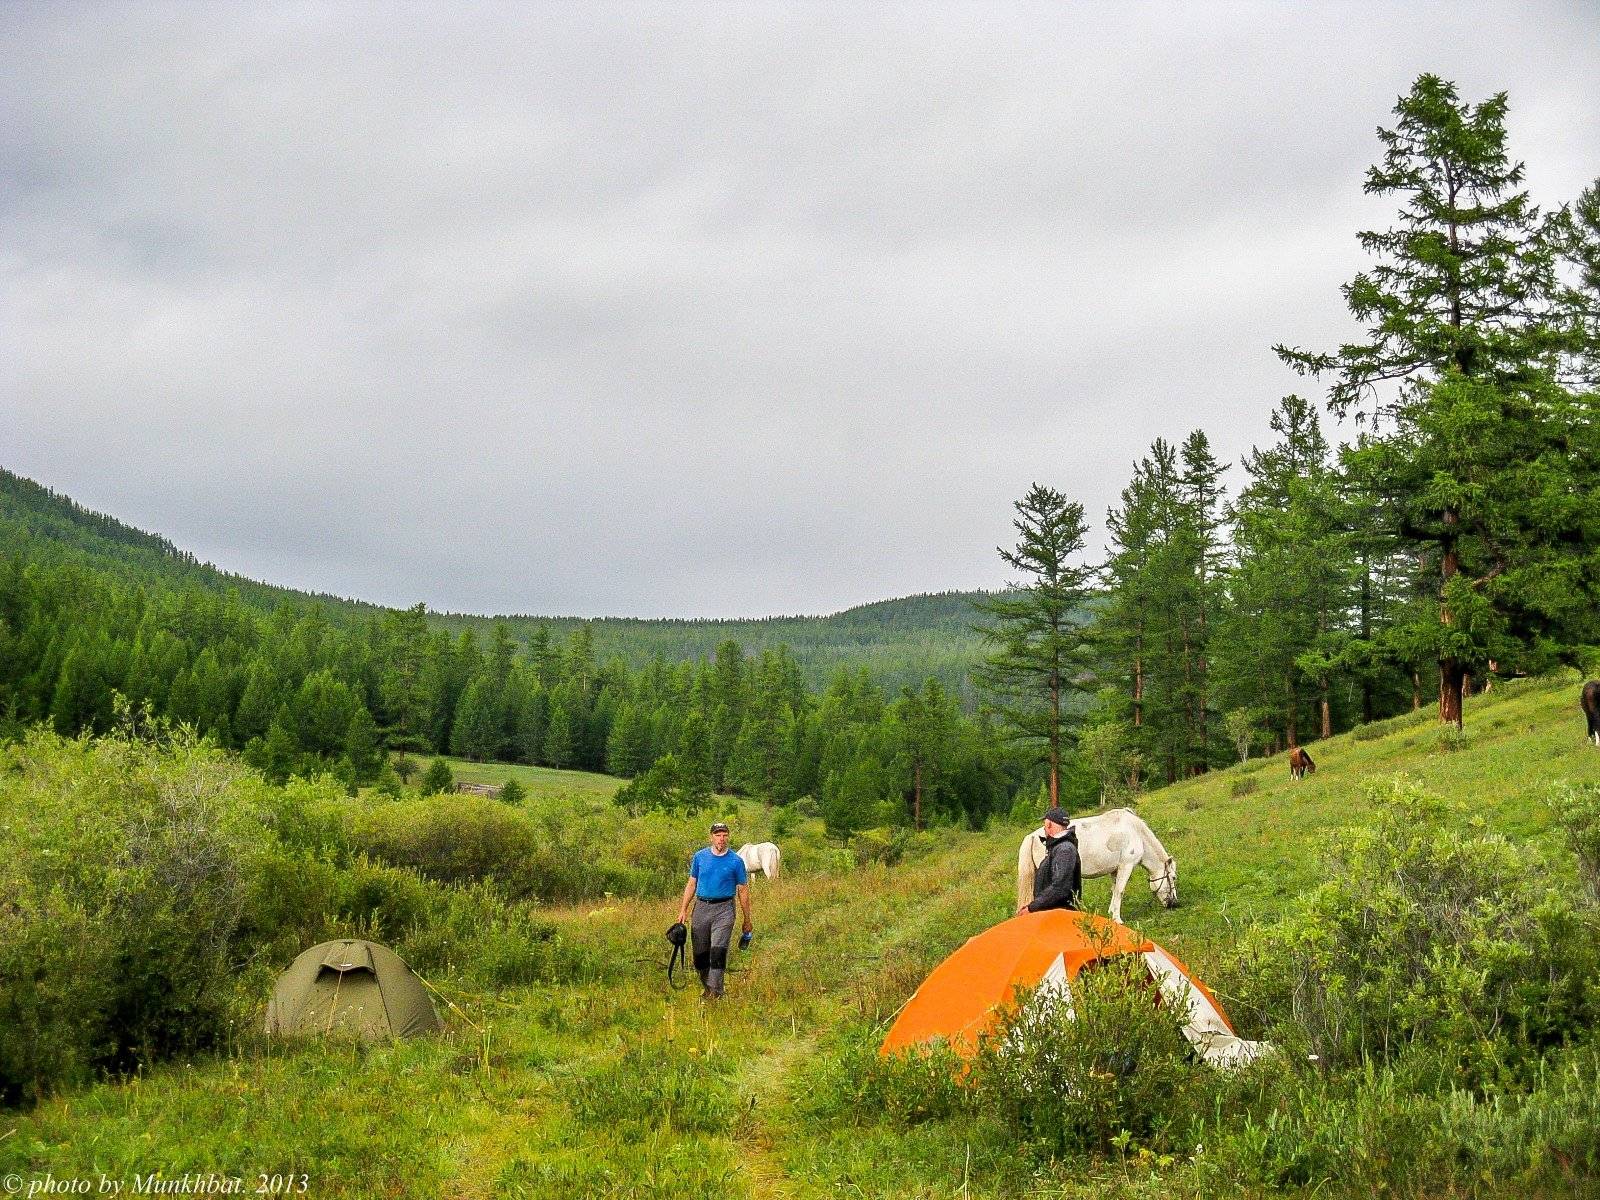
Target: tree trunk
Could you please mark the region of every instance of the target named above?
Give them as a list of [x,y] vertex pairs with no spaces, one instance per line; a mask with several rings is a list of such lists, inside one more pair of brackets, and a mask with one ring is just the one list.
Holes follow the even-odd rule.
[[1060,680],[1058,674],[1052,673],[1050,680],[1050,692],[1052,711],[1052,722],[1050,730],[1049,763],[1049,779],[1050,803],[1053,808],[1059,805],[1060,718]]
[[1419,711],[1421,707],[1421,693],[1420,672],[1419,668],[1414,667],[1412,674],[1413,692],[1413,698],[1412,711]]
[[[1439,661],[1439,680],[1438,709],[1440,722],[1453,724],[1459,729],[1462,724],[1462,697],[1466,672],[1464,663],[1453,657],[1442,657]],[[1441,598],[1440,621],[1443,626],[1453,625],[1453,615],[1448,606],[1447,591],[1452,579],[1459,571],[1459,555],[1456,540],[1456,531],[1460,515],[1452,508],[1446,508],[1442,514],[1443,534],[1441,538]]]
[[[1370,627],[1371,615],[1371,566],[1364,554],[1360,608],[1360,625],[1362,641],[1370,644],[1371,631]],[[1363,671],[1361,684],[1363,723],[1371,723],[1374,719],[1374,703],[1372,683],[1369,673]]]
[[1292,679],[1286,679],[1288,699],[1285,711],[1285,733],[1288,748],[1292,748],[1298,745],[1297,702],[1293,688]]
[[1464,665],[1458,660],[1450,658],[1439,659],[1439,720],[1443,723],[1452,724],[1460,729],[1462,725],[1462,696],[1466,675]]
[[1135,641],[1135,655],[1133,667],[1133,725],[1137,728],[1143,726],[1143,706],[1144,684],[1142,648],[1142,634]]
[[1319,681],[1320,685],[1319,707],[1320,711],[1320,737],[1326,739],[1332,737],[1330,704],[1329,695],[1329,685],[1325,677]]

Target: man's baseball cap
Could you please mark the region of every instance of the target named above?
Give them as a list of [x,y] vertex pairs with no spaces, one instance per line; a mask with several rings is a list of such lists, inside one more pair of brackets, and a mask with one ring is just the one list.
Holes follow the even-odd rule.
[[1070,818],[1064,809],[1058,806],[1049,808],[1043,815],[1043,820],[1047,820],[1062,826],[1066,826],[1070,824]]
[[710,833],[725,832],[729,832],[729,827],[726,823],[718,821],[710,825]]

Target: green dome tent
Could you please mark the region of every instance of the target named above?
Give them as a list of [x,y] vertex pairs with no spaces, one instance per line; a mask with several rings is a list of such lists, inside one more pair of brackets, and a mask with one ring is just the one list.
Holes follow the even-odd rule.
[[386,947],[360,939],[324,942],[301,953],[279,978],[267,1009],[266,1028],[269,1034],[288,1036],[340,1033],[368,1040],[415,1036],[439,1031],[442,1027],[422,983],[401,958]]

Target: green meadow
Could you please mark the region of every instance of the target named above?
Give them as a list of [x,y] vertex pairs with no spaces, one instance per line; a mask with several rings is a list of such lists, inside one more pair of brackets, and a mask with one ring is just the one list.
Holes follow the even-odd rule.
[[[576,773],[451,762],[457,778],[497,783],[514,773],[530,790],[525,812],[502,814],[552,838],[565,826],[563,852],[596,865],[659,851],[669,865],[572,903],[548,903],[511,873],[444,886],[421,865],[387,866],[332,832],[295,843],[340,871],[394,872],[413,882],[419,914],[408,928],[338,912],[301,936],[386,930],[432,987],[448,1032],[403,1044],[277,1043],[258,1033],[270,980],[294,949],[288,926],[263,941],[273,959],[235,967],[225,1038],[121,1076],[49,1088],[34,1106],[0,1110],[0,1173],[25,1181],[221,1173],[270,1190],[277,1175],[313,1196],[891,1197],[1268,1195],[1585,1195],[1599,1183],[1593,1041],[1555,1050],[1517,1088],[1503,1080],[1475,1089],[1425,1084],[1421,1058],[1318,1071],[1287,1056],[1270,1069],[1228,1081],[1188,1064],[1182,1111],[1086,1152],[1045,1148],[969,1097],[940,1062],[880,1064],[873,1051],[888,1021],[929,969],[965,939],[1009,915],[1021,822],[979,833],[936,828],[869,855],[826,841],[816,819],[731,801],[735,843],[772,836],[790,852],[780,880],[754,879],[755,946],[734,956],[726,999],[713,1006],[666,985],[664,928],[675,918],[673,863],[696,847],[705,816],[625,819],[605,798],[616,781]],[[1247,1037],[1283,1028],[1284,1011],[1263,1010],[1244,945],[1322,883],[1350,828],[1381,822],[1399,779],[1444,800],[1442,824],[1468,840],[1500,835],[1514,843],[1536,895],[1573,896],[1579,878],[1548,801],[1555,783],[1600,784],[1600,753],[1584,740],[1575,679],[1517,682],[1471,702],[1464,738],[1444,735],[1426,712],[1311,745],[1319,770],[1294,784],[1283,756],[1250,762],[1147,794],[1136,807],[1180,862],[1180,907],[1161,910],[1136,872],[1123,916],[1180,955],[1217,990]],[[0,790],[10,821],[34,776],[98,769],[59,745],[13,755]],[[293,800],[311,827],[340,819],[375,828],[384,805],[311,789]],[[240,803],[286,813],[280,794],[213,764]],[[430,920],[464,921],[448,953],[422,927]],[[456,890],[480,897],[473,914],[448,916]],[[1088,883],[1088,906],[1104,912],[1108,880]],[[494,809],[462,807],[458,820],[492,819]],[[517,952],[542,957],[518,979]]]
[[[443,756],[456,782],[499,786],[514,778],[534,795],[582,800],[596,799],[609,800],[625,781],[612,776],[577,770],[564,770],[524,764],[477,762],[455,757]],[[433,761],[433,756],[412,755],[418,777],[425,773]]]

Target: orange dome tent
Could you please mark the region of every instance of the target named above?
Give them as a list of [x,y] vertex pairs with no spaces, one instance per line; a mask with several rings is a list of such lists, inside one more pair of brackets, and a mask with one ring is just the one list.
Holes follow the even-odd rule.
[[1016,990],[1047,984],[1062,989],[1070,998],[1072,982],[1090,962],[1126,954],[1138,955],[1161,990],[1164,1001],[1186,1015],[1184,1035],[1207,1060],[1221,1066],[1248,1062],[1263,1052],[1264,1044],[1239,1040],[1211,993],[1169,952],[1125,926],[1088,913],[1059,909],[1019,915],[969,939],[929,975],[899,1014],[879,1049],[885,1055],[939,1038],[965,1056],[975,1051],[980,1035],[995,1024]]

